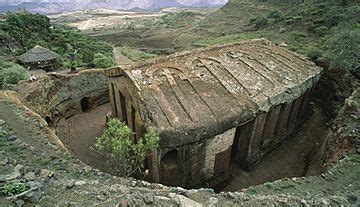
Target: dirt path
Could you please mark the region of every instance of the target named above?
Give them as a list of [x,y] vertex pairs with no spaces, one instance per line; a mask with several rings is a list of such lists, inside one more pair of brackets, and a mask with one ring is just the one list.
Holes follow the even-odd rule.
[[114,47],[113,50],[114,55],[116,63],[116,64],[120,65],[124,65],[133,63],[133,61],[126,56],[121,53],[120,48],[121,47]]
[[85,20],[84,24],[83,24],[78,27],[80,30],[86,30],[90,28],[92,21],[92,19],[90,19],[86,21]]
[[103,131],[105,127],[105,119],[106,115],[110,110],[110,103],[98,107],[88,112],[76,115],[72,117],[61,123],[58,127],[58,136],[71,152],[77,157],[84,162],[90,165],[102,170],[106,169],[105,160],[98,154],[89,148],[95,143],[96,137],[100,136]]
[[[260,164],[256,166],[254,170],[249,172],[241,170],[236,163],[232,163],[230,173],[233,178],[227,186],[221,190],[228,191],[234,191],[254,185],[256,185],[275,180],[285,178],[304,176],[309,165],[307,155],[320,147],[327,134],[328,130],[325,121],[325,119],[322,115],[319,108],[315,106],[314,108],[314,112],[311,117],[307,120],[296,135],[286,142],[273,152],[265,156],[264,160]],[[316,169],[322,170],[321,165]]]

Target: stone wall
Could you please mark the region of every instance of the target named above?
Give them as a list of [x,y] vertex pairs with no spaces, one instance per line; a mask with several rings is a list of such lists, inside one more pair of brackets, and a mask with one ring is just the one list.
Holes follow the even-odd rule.
[[310,98],[313,92],[313,88],[312,88],[291,103],[278,105],[273,107],[266,113],[259,113],[254,120],[250,120],[249,122],[239,125],[236,130],[234,143],[232,153],[235,160],[245,169],[249,170],[260,161],[262,156],[272,150],[283,142],[287,138],[296,131],[296,128],[300,126],[307,117],[311,114],[308,109]]
[[[149,104],[144,103],[144,96],[147,94],[140,93],[136,83],[129,78],[127,74],[122,73],[118,76],[111,76],[109,81],[110,95],[113,115],[125,122],[136,132],[135,140],[141,137],[148,126],[154,126],[160,133],[160,148],[154,152],[148,161],[149,167],[153,181],[162,183],[168,185],[175,185],[187,187],[191,187],[198,186],[206,182],[215,185],[227,178],[230,161],[234,159],[244,170],[251,170],[255,165],[261,161],[263,155],[271,151],[280,144],[301,125],[304,119],[309,115],[308,110],[308,106],[310,98],[313,92],[313,87],[306,90],[291,102],[282,104],[274,105],[265,111],[259,111],[251,117],[244,116],[242,121],[232,128],[223,128],[221,133],[213,135],[208,133],[212,126],[210,122],[201,129],[192,129],[193,131],[183,128],[179,129],[175,127],[164,130],[165,126],[156,122],[156,117],[161,115],[165,111],[159,111],[150,115],[148,110]],[[186,140],[192,140],[184,143],[182,137],[187,136]],[[169,107],[169,114],[173,108]],[[155,121],[148,117],[155,117]],[[200,130],[205,130],[202,134]],[[231,125],[231,121],[227,124]],[[197,134],[195,138],[193,134]],[[168,141],[164,143],[164,139]]]
[[[240,125],[214,137],[205,139],[201,141],[187,144],[171,148],[161,148],[153,155],[152,170],[154,170],[155,181],[169,185],[176,185],[188,187],[198,186],[206,182],[215,185],[224,180],[228,177],[228,171],[231,159],[235,161],[245,170],[251,170],[255,165],[261,161],[263,155],[271,151],[279,145],[301,125],[306,117],[310,115],[308,107],[312,89],[309,89],[307,92],[291,103],[278,105],[271,108],[267,113],[261,112],[253,119],[241,124]],[[176,176],[176,181],[172,178]]]
[[[218,135],[211,139],[206,140],[205,153],[205,162],[204,173],[207,179],[209,179],[213,177],[216,166],[220,165],[220,166],[224,167],[224,172],[226,172],[229,164],[230,157],[230,153],[226,153],[227,151],[231,153],[231,147],[233,143],[235,135],[235,132],[236,128],[234,128],[224,132],[223,134]],[[224,160],[219,158],[221,158],[221,153],[225,153],[222,157],[225,159]]]
[[39,77],[38,81],[34,82],[28,81],[23,81],[19,83],[16,89],[24,102],[30,109],[37,113],[46,120],[50,124],[55,124],[62,118],[67,118],[82,112],[81,101],[85,98],[87,99],[88,109],[90,109],[102,104],[109,102],[108,90],[108,79],[102,70],[91,69],[93,70],[81,71],[75,74],[70,74],[48,73],[47,75]]
[[141,112],[139,104],[139,99],[136,95],[137,93],[135,88],[132,83],[124,75],[119,77],[111,77],[109,83],[109,93],[112,111],[112,115],[119,118],[122,121],[128,124],[129,127],[134,131],[136,135],[136,140],[143,136],[145,130],[143,126],[143,119],[140,114]]

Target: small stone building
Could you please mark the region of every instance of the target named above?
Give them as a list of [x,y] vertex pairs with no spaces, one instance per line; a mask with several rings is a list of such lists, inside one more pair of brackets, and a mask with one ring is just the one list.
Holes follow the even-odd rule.
[[31,69],[42,69],[46,71],[52,71],[57,69],[59,65],[59,61],[60,55],[46,48],[37,45],[25,53],[18,57],[18,59],[22,64]]
[[111,68],[106,71],[110,81],[110,97],[113,115],[127,123],[135,132],[134,140],[142,137],[147,127],[155,127],[160,134],[160,148],[154,152],[148,162],[154,181],[170,185],[177,185],[189,187],[226,178],[231,160],[244,168],[249,168],[261,160],[262,155],[274,148],[284,140],[304,119],[308,113],[308,103],[314,87],[320,76],[321,69],[305,58],[286,49],[279,47],[264,39],[258,39],[228,45],[218,46],[173,55],[132,66],[118,67]]

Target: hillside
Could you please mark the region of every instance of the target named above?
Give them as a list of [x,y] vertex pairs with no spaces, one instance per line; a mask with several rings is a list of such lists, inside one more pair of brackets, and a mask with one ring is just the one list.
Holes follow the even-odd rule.
[[[285,1],[271,0],[267,1],[253,0],[230,0],[226,5],[214,13],[208,18],[200,23],[196,31],[197,33],[215,38],[220,37],[224,40],[229,35],[234,35],[255,37],[262,36],[279,43],[284,41],[292,48],[302,52],[310,46],[323,46],[322,38],[329,38],[339,32],[339,30],[351,30],[358,33],[360,18],[359,14],[360,10],[359,0],[349,1],[321,1],[311,0],[307,1],[291,0]],[[234,41],[233,38],[229,38],[229,41]]]
[[325,68],[325,72],[317,93],[318,98],[322,100],[323,109],[328,117],[334,117],[344,101],[359,84],[360,70],[360,15],[360,0],[355,0],[351,1],[345,0],[324,1],[312,0],[303,1],[295,0],[289,0],[285,1],[273,0],[264,1],[260,0],[231,0],[225,6],[218,10],[198,25],[194,32],[202,36],[201,40],[193,41],[192,45],[201,47],[210,45],[227,43],[240,41],[246,39],[264,37],[276,43],[309,57],[319,65]]
[[81,32],[80,31],[51,24],[49,18],[43,15],[24,12],[19,12],[17,13],[8,13],[2,17],[4,21],[0,21],[0,42],[1,46],[0,51],[0,56],[4,56],[11,59],[27,51],[36,45],[40,45],[56,52],[63,57],[61,61],[65,67],[74,63],[70,63],[70,55],[75,54],[76,64],[77,67],[84,66],[92,66],[95,54],[101,53],[107,57],[112,59],[113,57],[112,47],[107,43],[94,38],[89,37]]

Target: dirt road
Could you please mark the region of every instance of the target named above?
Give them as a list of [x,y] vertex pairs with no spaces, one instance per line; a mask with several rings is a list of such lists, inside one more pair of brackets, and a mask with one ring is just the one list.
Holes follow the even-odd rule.
[[116,64],[119,65],[124,65],[133,63],[133,61],[126,56],[122,54],[120,49],[122,48],[119,47],[114,47],[113,50],[114,55]]

